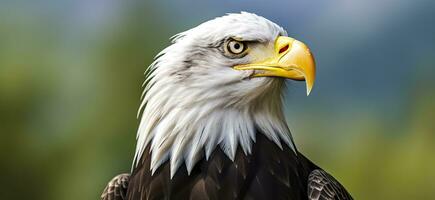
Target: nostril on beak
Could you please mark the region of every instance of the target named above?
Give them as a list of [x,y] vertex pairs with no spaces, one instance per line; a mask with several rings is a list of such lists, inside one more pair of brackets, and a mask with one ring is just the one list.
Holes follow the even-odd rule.
[[289,48],[289,44],[286,45],[279,50],[279,54],[283,53],[284,52]]

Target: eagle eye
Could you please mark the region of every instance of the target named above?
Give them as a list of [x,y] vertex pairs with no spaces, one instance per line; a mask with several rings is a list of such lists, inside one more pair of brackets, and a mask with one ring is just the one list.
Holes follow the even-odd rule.
[[242,53],[246,50],[247,46],[244,42],[235,40],[230,40],[227,44],[226,48],[229,53],[237,55]]

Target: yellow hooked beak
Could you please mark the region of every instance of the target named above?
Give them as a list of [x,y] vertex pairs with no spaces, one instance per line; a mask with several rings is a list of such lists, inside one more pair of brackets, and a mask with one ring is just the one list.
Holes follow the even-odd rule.
[[275,41],[275,49],[274,56],[258,63],[254,63],[239,65],[232,67],[236,70],[254,70],[253,77],[279,77],[288,78],[294,80],[306,80],[307,94],[308,96],[314,84],[315,76],[315,64],[314,59],[308,47],[303,43],[292,38],[283,36],[279,36]]

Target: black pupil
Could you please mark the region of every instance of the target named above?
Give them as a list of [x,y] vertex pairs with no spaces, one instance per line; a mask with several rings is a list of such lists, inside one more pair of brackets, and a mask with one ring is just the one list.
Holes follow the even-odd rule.
[[239,43],[235,43],[234,46],[235,49],[239,49],[240,48],[240,44]]

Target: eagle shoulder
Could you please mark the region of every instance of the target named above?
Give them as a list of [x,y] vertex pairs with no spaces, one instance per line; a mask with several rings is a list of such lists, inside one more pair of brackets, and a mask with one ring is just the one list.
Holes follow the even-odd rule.
[[334,178],[322,169],[317,169],[312,171],[309,175],[308,180],[308,190],[307,192],[309,200],[351,200],[353,199],[343,186]]
[[110,181],[108,183],[103,192],[101,196],[101,200],[126,200],[126,195],[129,181],[130,177],[130,174],[126,173],[122,174],[120,174],[116,176]]

